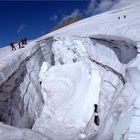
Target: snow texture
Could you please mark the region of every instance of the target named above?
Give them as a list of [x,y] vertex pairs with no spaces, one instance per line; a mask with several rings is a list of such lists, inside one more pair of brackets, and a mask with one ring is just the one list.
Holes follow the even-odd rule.
[[[140,6],[140,2],[136,2],[131,5],[127,5],[127,7],[117,9],[95,16],[85,19],[31,41],[23,49],[17,50],[12,52],[8,47],[0,49],[0,119],[0,140],[20,140],[24,139],[45,140],[76,140],[80,139],[91,140],[139,140],[140,138],[139,126],[140,120],[139,116],[140,112],[139,108],[140,104],[139,97],[140,90],[139,86],[140,80],[140,58],[139,53],[140,49],[140,27],[140,15],[139,17]],[[98,127],[94,121],[95,115],[94,109],[94,104],[98,104],[98,115],[100,121]],[[125,14],[127,18],[123,18]]]

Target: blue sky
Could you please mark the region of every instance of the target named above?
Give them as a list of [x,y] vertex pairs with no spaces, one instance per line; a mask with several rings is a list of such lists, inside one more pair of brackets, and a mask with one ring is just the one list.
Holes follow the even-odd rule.
[[81,1],[80,0],[76,1],[21,1],[6,1],[4,2],[0,1],[0,47],[2,47],[8,45],[10,41],[14,41],[15,43],[19,39],[23,37],[27,37],[27,39],[34,39],[48,33],[50,30],[65,19],[71,16],[81,15],[85,17],[88,17],[105,11],[111,8],[113,4],[119,1],[120,0],[85,0]]

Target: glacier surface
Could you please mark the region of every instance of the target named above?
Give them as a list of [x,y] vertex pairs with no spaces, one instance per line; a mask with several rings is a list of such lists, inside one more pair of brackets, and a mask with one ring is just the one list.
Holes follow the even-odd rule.
[[[140,19],[139,15],[140,7],[140,3],[136,1],[133,5],[118,9],[95,16],[83,20],[53,32],[29,42],[25,48],[13,52],[7,47],[0,50],[0,129],[0,140],[20,140],[24,139],[45,140],[120,140],[139,140],[140,138],[139,126],[140,120],[139,116],[140,112],[140,100],[139,96],[140,90],[139,86],[140,80],[140,57],[139,52],[140,42],[139,44],[140,37],[139,33],[140,29]],[[99,126],[95,122],[95,116],[99,116]],[[98,104],[98,112],[95,112],[95,104]],[[122,19],[124,14],[126,15],[126,19]],[[121,16],[121,20],[118,20],[117,16]]]

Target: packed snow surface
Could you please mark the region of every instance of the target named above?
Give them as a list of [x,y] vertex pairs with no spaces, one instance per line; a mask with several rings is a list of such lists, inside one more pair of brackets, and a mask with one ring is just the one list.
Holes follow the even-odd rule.
[[[117,9],[95,16],[83,20],[48,34],[35,40],[29,42],[25,48],[18,50],[12,52],[8,47],[4,48],[0,50],[0,121],[0,140],[20,140],[24,139],[45,140],[76,140],[80,139],[91,140],[139,140],[140,138],[139,126],[140,120],[139,116],[140,112],[139,92],[140,74],[140,56],[136,53],[140,51],[140,18],[139,14],[140,8],[140,2],[137,1],[131,5],[128,4],[126,7]],[[95,116],[99,116],[99,124],[98,126],[95,120]],[[98,106],[97,112],[95,112],[95,104],[99,105]]]
[[[127,3],[131,6],[127,6],[123,8],[119,9],[117,9],[101,14],[88,18],[85,19],[70,25],[63,28],[59,30],[57,30],[44,36],[38,39],[43,39],[48,37],[51,36],[57,35],[66,36],[84,36],[84,37],[104,35],[114,37],[119,39],[133,41],[136,43],[137,43],[137,47],[140,47],[139,41],[140,39],[140,34],[139,36],[140,30],[140,18],[139,14],[140,8],[140,4],[139,0],[136,1],[138,2],[130,2],[130,5],[128,1]],[[126,15],[126,18],[124,18],[124,15]],[[120,17],[120,19],[117,18]]]

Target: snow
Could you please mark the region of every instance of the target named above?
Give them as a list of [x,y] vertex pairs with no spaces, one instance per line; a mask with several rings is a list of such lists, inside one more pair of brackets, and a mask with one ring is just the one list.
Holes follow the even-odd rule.
[[[87,38],[73,37],[59,37],[57,36],[54,43],[52,45],[52,50],[54,55],[55,61],[55,65],[48,69],[48,63],[44,62],[41,68],[40,74],[40,78],[42,90],[43,98],[45,103],[42,111],[40,117],[36,121],[33,127],[34,130],[38,131],[44,135],[48,136],[53,139],[70,140],[81,138],[83,137],[86,138],[92,134],[93,136],[96,135],[106,116],[106,113],[110,110],[111,104],[106,105],[106,102],[112,102],[117,95],[116,91],[121,89],[123,83],[120,79],[116,73],[121,73],[124,77],[124,71],[125,67],[121,64],[113,51],[108,48],[98,44],[98,43],[94,45],[91,40]],[[94,120],[94,104],[98,104],[100,108],[100,118],[101,124],[99,127],[95,125]],[[104,50],[104,54],[101,55],[102,50]],[[115,85],[118,89],[114,90]],[[107,69],[105,65],[110,66]],[[97,64],[92,62],[93,59]],[[43,69],[46,72],[42,73]],[[109,126],[113,124],[111,122]],[[107,70],[110,69],[110,71]],[[110,95],[107,94],[110,93]]]
[[22,129],[16,128],[9,126],[3,125],[5,124],[0,123],[0,139],[3,140],[24,140],[22,139],[27,140],[32,140],[30,139],[37,140],[49,140],[49,138],[48,138],[44,136],[43,136],[37,132],[31,131],[33,130],[26,129]]
[[140,62],[140,58],[139,53],[135,59],[134,59],[128,64],[127,69],[126,77],[128,82],[130,83],[129,88],[129,89],[132,88],[132,94],[136,96],[135,101],[134,99],[133,105],[129,105],[129,109],[128,110],[120,120],[116,128],[117,129],[115,134],[114,136],[114,140],[120,140],[122,135],[123,135],[129,140],[138,140],[140,137],[139,127],[140,119],[139,115],[140,109],[140,93],[139,95],[140,89],[139,85],[140,81],[139,74],[140,74],[140,70],[139,66]]
[[[140,44],[139,42],[140,38],[140,18],[139,14],[140,8],[140,2],[136,2],[121,9],[118,4],[119,9],[114,10],[85,19],[53,32],[30,42],[25,48],[11,52],[11,51],[8,47],[0,50],[0,56],[1,60],[0,65],[0,107],[2,122],[4,123],[0,123],[0,139],[4,140],[7,139],[36,139],[45,140],[49,139],[58,140],[75,140],[79,139],[96,140],[120,140],[123,138],[130,140],[136,140],[140,139],[139,124],[140,121],[139,116],[140,112],[139,108],[140,104],[139,85],[140,81],[139,77],[140,73],[140,55],[135,54],[135,51],[131,52],[131,48],[139,50]],[[94,104],[98,104],[99,117],[101,125],[97,126],[94,121],[95,114],[94,109]],[[129,63],[125,64],[120,60],[127,60],[129,58]],[[122,48],[124,44],[127,48]],[[124,15],[126,15],[126,19],[124,19]],[[120,16],[120,21],[117,17]],[[9,109],[11,114],[8,113]]]
[[[121,9],[108,12],[85,19],[70,25],[63,28],[55,31],[44,36],[40,38],[37,39],[40,39],[38,40],[47,38],[51,36],[55,36],[59,35],[64,36],[76,36],[87,37],[91,36],[102,35],[120,37],[123,39],[130,39],[136,42],[138,47],[139,47],[140,34],[139,36],[140,28],[139,29],[140,24],[140,17],[138,13],[139,13],[140,7],[140,3],[138,0],[136,3],[132,3],[131,5]],[[124,15],[126,15],[126,19],[124,19]],[[118,20],[118,16],[120,16],[120,20]]]
[[42,63],[42,64],[39,75],[39,79],[40,77],[39,81],[42,81],[42,77],[43,78],[45,74],[48,70],[50,66],[50,64],[45,61]]
[[133,67],[138,69],[139,71],[140,69],[140,64],[139,66],[140,62],[140,55],[138,54],[135,59],[134,59],[129,63],[127,67],[130,68],[128,67]]
[[98,104],[100,88],[101,79],[99,73],[96,69],[92,69],[91,73],[90,71],[90,67],[89,69],[84,62],[79,62],[72,64],[68,64],[61,66],[52,67],[46,74],[46,76],[43,76],[42,81],[42,90],[45,100],[44,98],[45,102],[44,108],[39,119],[40,120],[37,120],[34,126],[35,130],[48,135],[53,139],[57,139],[55,140],[62,139],[60,140],[65,139],[65,140],[70,139],[75,139],[79,132],[79,130],[85,127],[92,115],[94,108],[94,104]]
[[[30,45],[30,47],[27,46],[27,47],[22,50],[22,49],[9,53],[10,50],[8,50],[8,53],[4,51],[3,50],[0,56],[1,60],[0,67],[0,85],[5,81],[6,81],[10,74],[12,73],[18,68],[22,61],[23,61],[30,56],[36,52],[34,51],[36,51],[40,48],[37,46],[38,47],[33,47],[37,45],[35,43],[34,41],[28,45]],[[7,51],[7,48],[6,49]]]
[[6,60],[1,63],[0,72],[0,76],[1,74],[2,78],[0,81],[0,111],[1,113],[0,120],[6,124],[10,124],[14,126],[22,128],[23,127],[27,128],[32,126],[35,120],[39,114],[41,110],[43,103],[42,97],[39,95],[41,91],[40,90],[38,79],[38,75],[40,68],[40,61],[42,60],[43,56],[41,55],[41,51],[38,47],[34,47],[32,46],[31,48],[27,48],[19,50],[16,54],[12,54],[7,57],[6,57],[1,60]]

